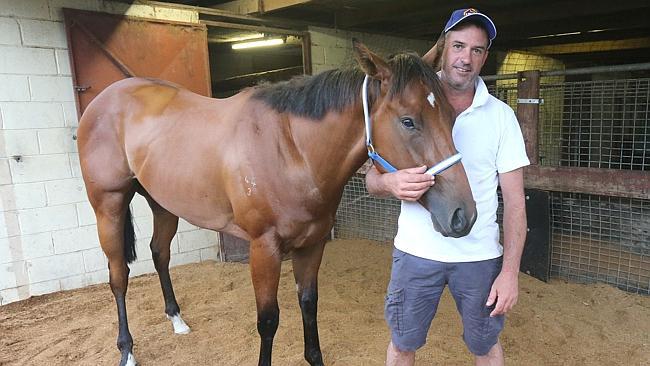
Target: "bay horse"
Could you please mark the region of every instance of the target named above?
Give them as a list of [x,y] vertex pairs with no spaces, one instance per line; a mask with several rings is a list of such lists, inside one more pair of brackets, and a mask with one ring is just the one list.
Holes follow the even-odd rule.
[[[310,365],[323,365],[317,327],[317,277],[326,239],[334,223],[335,214],[347,181],[367,159],[361,91],[365,73],[370,79],[367,91],[376,150],[398,168],[430,165],[456,153],[451,136],[453,117],[434,70],[416,54],[400,53],[385,61],[359,42],[353,41],[354,55],[360,67],[326,71],[315,76],[301,76],[286,82],[249,88],[229,98],[216,99],[200,96],[168,82],[153,79],[133,78],[118,81],[99,94],[88,106],[78,125],[78,146],[81,168],[89,200],[95,212],[100,243],[108,260],[111,289],[117,305],[119,327],[117,345],[121,354],[120,365],[134,365],[133,342],[127,323],[126,296],[130,263],[136,258],[133,228],[129,204],[136,192],[144,196],[153,212],[154,229],[150,247],[165,301],[165,311],[176,333],[187,333],[190,329],[181,317],[169,274],[170,246],[180,217],[197,226],[231,234],[250,241],[250,268],[257,306],[257,328],[261,339],[259,365],[270,365],[272,344],[279,322],[277,295],[282,257],[290,251],[304,327],[304,356]],[[438,177],[435,184],[420,201],[431,213],[436,229],[445,235],[457,237],[468,233],[476,217],[476,209],[463,167],[459,163]]]

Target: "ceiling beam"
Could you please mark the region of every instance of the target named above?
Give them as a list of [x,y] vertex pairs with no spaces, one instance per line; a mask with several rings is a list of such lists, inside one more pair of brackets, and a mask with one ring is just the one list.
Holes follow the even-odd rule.
[[263,14],[277,10],[283,9],[288,7],[310,3],[313,0],[236,0],[212,6],[213,8],[228,11],[239,14]]
[[533,47],[526,48],[523,50],[548,55],[558,55],[565,54],[586,53],[610,51],[628,50],[633,49],[650,48],[650,37],[640,37],[624,40],[587,42],[563,44]]
[[[525,42],[529,37],[576,32],[587,32],[597,29],[605,30],[611,32],[627,29],[648,28],[648,18],[650,18],[650,7],[632,10],[620,11],[608,14],[564,17],[564,15],[558,15],[552,20],[533,20],[533,16],[529,16],[527,11],[516,17],[518,19],[526,19],[526,21],[517,23],[511,20],[502,22],[495,21],[498,33],[494,46],[501,48],[501,44],[508,43],[513,40]],[[420,38],[428,36],[432,38],[442,30],[443,25],[432,22],[401,28],[401,34],[415,38]]]
[[650,27],[646,28],[623,29],[600,32],[591,32],[587,33],[571,34],[563,36],[538,38],[534,39],[526,38],[516,38],[499,40],[495,45],[495,49],[501,50],[510,49],[522,49],[531,47],[548,46],[558,44],[567,44],[600,41],[612,41],[629,39],[634,38],[647,37],[650,33]]
[[[404,18],[408,19],[408,16],[415,14],[445,12],[447,17],[453,8],[454,10],[454,5],[441,5],[435,3],[444,3],[439,1],[434,1],[433,4],[423,4],[423,2],[418,0],[402,0],[400,1],[393,1],[379,5],[356,10],[340,12],[337,16],[337,26],[344,29],[362,26],[366,24],[385,21],[389,21],[396,18]],[[409,25],[407,20],[404,25]]]

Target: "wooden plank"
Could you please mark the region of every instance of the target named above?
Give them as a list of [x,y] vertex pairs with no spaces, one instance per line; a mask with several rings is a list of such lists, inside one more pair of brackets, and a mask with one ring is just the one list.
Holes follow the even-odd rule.
[[312,0],[262,0],[260,1],[262,9],[261,13],[271,12],[269,11],[279,10],[288,7],[298,5],[306,4],[312,2]]
[[248,14],[258,13],[260,9],[259,4],[259,0],[236,0],[211,6],[212,8],[226,11],[234,13],[243,15]]
[[306,75],[312,75],[312,64],[311,49],[311,45],[310,34],[306,31],[302,39],[302,44],[303,66],[303,73]]
[[641,37],[631,39],[585,42],[561,44],[535,47],[527,47],[526,50],[532,52],[548,55],[570,54],[577,53],[590,53],[604,51],[626,50],[644,48],[650,48],[650,37]]
[[305,4],[310,2],[313,0],[236,0],[212,6],[213,8],[232,12],[238,14],[246,15],[247,14],[262,14],[273,11],[278,10],[292,6]]
[[245,24],[233,23],[218,21],[204,20],[199,21],[208,26],[236,29],[255,31],[263,33],[267,33],[282,34],[299,36],[301,37],[309,33],[290,29],[271,27],[256,25],[249,25]]
[[[538,164],[538,134],[539,112],[539,104],[537,103],[523,101],[518,101],[517,108],[517,118],[520,124],[526,148],[526,152],[531,164]],[[539,71],[526,71],[519,72],[518,81],[518,99],[535,100],[539,101],[539,97],[540,89],[539,85],[540,75]]]
[[650,171],[637,171],[591,168],[567,167],[555,167],[532,165],[525,169],[524,175],[525,187],[550,191],[582,193],[609,196],[642,199],[650,199]]

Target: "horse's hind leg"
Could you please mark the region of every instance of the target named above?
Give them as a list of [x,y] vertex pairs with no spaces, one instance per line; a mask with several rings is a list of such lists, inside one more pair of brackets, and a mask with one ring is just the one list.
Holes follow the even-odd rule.
[[153,235],[150,244],[153,262],[158,273],[165,303],[165,312],[167,316],[171,321],[176,334],[188,334],[190,330],[189,326],[184,322],[180,315],[180,309],[176,300],[169,272],[170,252],[171,242],[177,230],[178,224],[178,217],[163,208],[142,189],[137,191],[144,195],[148,202],[153,212]]
[[317,277],[323,253],[325,241],[314,245],[296,250],[292,253],[292,259],[294,275],[296,281],[299,303],[301,310],[303,322],[305,350],[304,351],[304,357],[311,366],[323,365],[322,355],[319,343],[319,338],[317,324],[317,313],[318,291]]
[[109,192],[93,189],[89,191],[89,198],[96,214],[98,234],[102,249],[107,257],[109,269],[110,286],[116,302],[118,315],[119,329],[117,341],[117,346],[121,354],[120,366],[132,366],[136,364],[133,354],[133,339],[129,331],[126,307],[126,295],[128,284],[129,268],[127,264],[135,259],[135,239],[128,205],[135,192],[127,186],[124,190]]

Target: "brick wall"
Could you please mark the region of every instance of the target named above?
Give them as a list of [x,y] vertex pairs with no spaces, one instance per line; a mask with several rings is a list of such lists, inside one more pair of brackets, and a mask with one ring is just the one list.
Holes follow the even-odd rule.
[[[76,288],[108,281],[107,262],[99,246],[94,214],[88,202],[80,172],[74,137],[78,121],[76,113],[68,53],[61,8],[65,7],[187,22],[198,22],[198,14],[192,11],[140,4],[132,5],[96,0],[0,0],[0,305],[41,294]],[[217,235],[213,232],[199,229],[181,220],[178,232],[172,243],[172,265],[218,259]],[[152,233],[152,216],[144,198],[137,196],[132,204],[137,240],[138,260],[131,267],[131,276],[155,271],[148,246]]]

